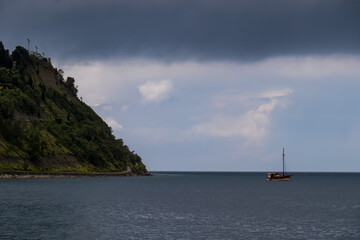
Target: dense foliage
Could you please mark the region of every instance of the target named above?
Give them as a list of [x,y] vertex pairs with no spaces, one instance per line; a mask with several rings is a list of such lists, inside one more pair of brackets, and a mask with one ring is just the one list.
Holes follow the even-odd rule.
[[62,69],[58,70],[52,66],[49,60],[37,54],[31,54],[22,47],[18,47],[10,54],[0,41],[0,170],[69,171],[96,172],[121,172],[131,168],[134,173],[147,173],[146,169],[138,155],[130,151],[121,139],[115,139],[110,128],[90,107],[77,98],[77,89],[74,78],[69,77],[64,81]]

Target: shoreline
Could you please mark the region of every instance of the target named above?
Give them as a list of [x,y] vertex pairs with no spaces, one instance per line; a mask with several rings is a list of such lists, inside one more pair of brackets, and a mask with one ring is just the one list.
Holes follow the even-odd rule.
[[65,178],[86,177],[124,177],[145,176],[152,176],[150,173],[146,174],[136,174],[131,172],[115,173],[87,173],[65,172],[24,172],[18,171],[20,172],[0,172],[0,179],[18,179],[39,178]]

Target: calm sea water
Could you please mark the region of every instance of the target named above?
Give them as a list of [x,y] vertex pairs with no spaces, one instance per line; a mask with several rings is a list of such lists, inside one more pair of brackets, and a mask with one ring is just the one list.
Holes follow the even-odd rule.
[[158,173],[151,177],[129,177],[79,178],[51,179],[0,179],[0,239],[360,239],[360,174],[326,173],[296,173],[291,182],[266,182],[266,173]]

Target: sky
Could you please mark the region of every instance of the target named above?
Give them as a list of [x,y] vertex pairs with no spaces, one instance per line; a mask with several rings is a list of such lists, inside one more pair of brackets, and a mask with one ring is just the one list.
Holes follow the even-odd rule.
[[360,2],[356,0],[191,0],[62,0],[0,0],[0,39],[11,52],[18,44],[26,47],[28,37],[32,51],[38,46],[38,51],[51,58],[54,66],[65,71],[64,75],[74,77],[79,90],[78,95],[106,121],[117,138],[122,138],[129,147],[141,156],[149,171],[272,171],[281,169],[282,148],[285,148],[287,171],[300,171],[360,172],[360,136]]

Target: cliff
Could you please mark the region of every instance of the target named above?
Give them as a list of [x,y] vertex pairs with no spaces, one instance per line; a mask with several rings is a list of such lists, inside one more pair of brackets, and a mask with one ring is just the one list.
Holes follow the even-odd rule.
[[35,52],[29,53],[24,47],[18,47],[10,54],[0,41],[0,172],[22,171],[31,172],[57,172],[92,173],[118,173],[147,174],[147,170],[140,157],[126,146],[121,139],[115,139],[111,129],[92,109],[77,97],[77,89],[74,78],[68,77],[64,79],[62,70],[53,67],[50,61]]

